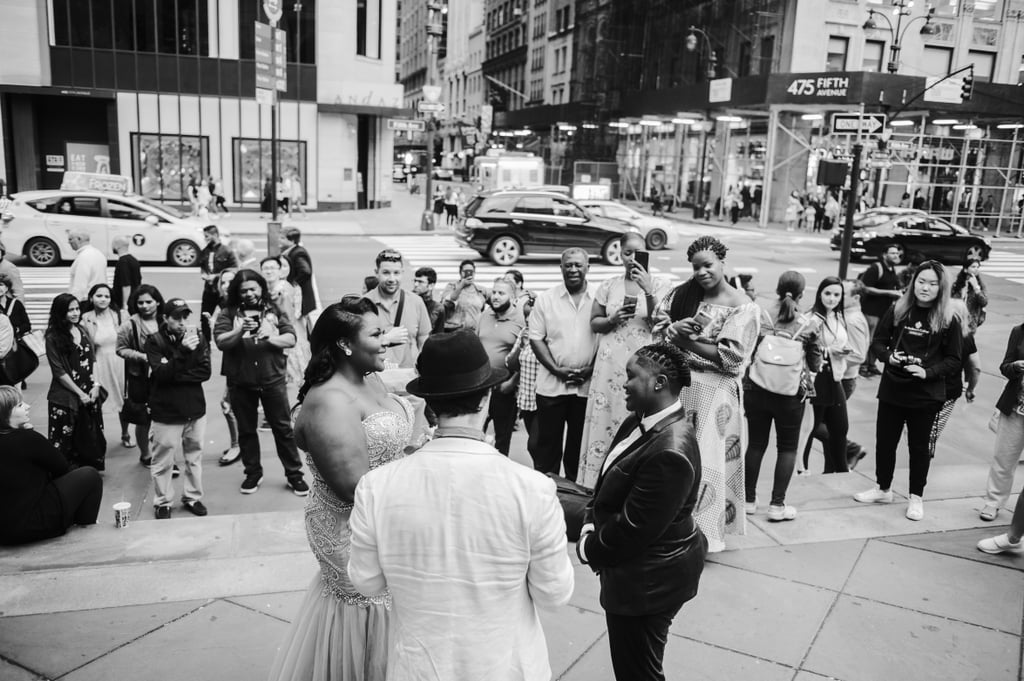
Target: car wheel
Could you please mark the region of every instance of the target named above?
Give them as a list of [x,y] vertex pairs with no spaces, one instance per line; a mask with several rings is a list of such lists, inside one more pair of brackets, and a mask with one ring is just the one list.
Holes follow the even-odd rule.
[[55,243],[51,240],[46,238],[33,238],[26,244],[24,252],[32,266],[47,267],[59,265],[60,260],[60,254],[59,249]]
[[517,239],[513,237],[505,235],[499,237],[492,242],[488,250],[488,257],[495,265],[502,266],[510,266],[516,263],[519,259],[521,255],[521,247]]
[[608,265],[621,265],[623,261],[621,251],[621,245],[618,236],[609,240],[602,249],[601,256],[604,263]]
[[665,248],[668,240],[667,234],[662,229],[654,229],[649,232],[646,237],[646,245],[649,250],[661,250]]
[[963,260],[964,262],[975,259],[981,261],[985,260],[987,257],[984,247],[978,244],[974,244],[966,249]]
[[177,241],[172,244],[168,250],[168,261],[170,265],[178,267],[191,267],[197,264],[199,256],[199,250],[197,246],[191,242],[187,241]]

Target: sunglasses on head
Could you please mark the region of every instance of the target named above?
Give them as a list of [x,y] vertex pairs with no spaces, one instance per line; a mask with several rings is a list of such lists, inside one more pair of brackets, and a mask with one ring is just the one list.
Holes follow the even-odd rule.
[[378,255],[377,259],[382,262],[402,262],[402,256],[399,252],[392,250],[385,250]]

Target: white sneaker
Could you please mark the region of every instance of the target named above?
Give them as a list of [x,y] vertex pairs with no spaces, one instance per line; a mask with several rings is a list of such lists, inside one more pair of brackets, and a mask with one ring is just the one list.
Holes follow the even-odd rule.
[[893,499],[893,494],[891,490],[881,490],[877,485],[873,488],[853,495],[854,500],[863,503],[892,503]]
[[1010,542],[1006,533],[990,538],[983,539],[978,542],[977,547],[980,551],[991,554],[998,554],[1006,552],[1019,553],[1024,551],[1024,541],[1019,541],[1015,543]]
[[767,514],[768,521],[776,522],[787,521],[795,519],[797,515],[797,511],[793,506],[785,505],[770,505]]
[[757,508],[757,500],[751,502],[745,502],[744,509],[746,515],[755,515]]
[[923,503],[922,496],[911,494],[909,498],[908,507],[906,513],[906,517],[911,520],[916,521],[922,520],[924,516]]

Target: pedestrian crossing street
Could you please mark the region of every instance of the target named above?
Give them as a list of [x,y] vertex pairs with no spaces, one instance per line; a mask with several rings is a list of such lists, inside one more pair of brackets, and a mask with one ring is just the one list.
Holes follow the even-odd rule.
[[[508,269],[517,269],[523,274],[525,287],[538,293],[563,283],[557,256],[551,256],[541,260],[523,259],[511,267],[496,266],[471,249],[462,247],[448,234],[435,235],[401,236],[384,236],[373,237],[387,247],[400,251],[406,261],[406,276],[411,279],[413,271],[420,267],[432,267],[437,273],[439,291],[448,283],[459,280],[459,262],[468,259],[474,261],[476,268],[475,282],[485,288],[489,287],[495,279],[504,275]],[[588,281],[592,284],[598,284],[623,272],[622,266],[608,266],[595,259],[590,262]],[[652,273],[669,277],[675,284],[680,280],[679,276],[652,265]]]

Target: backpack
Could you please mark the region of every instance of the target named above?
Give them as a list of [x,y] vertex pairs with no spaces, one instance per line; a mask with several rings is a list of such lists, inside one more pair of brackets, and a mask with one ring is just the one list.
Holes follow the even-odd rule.
[[801,380],[804,368],[804,353],[803,342],[799,338],[800,333],[809,324],[805,321],[790,338],[776,333],[765,335],[757,346],[749,370],[748,377],[755,384],[765,390],[779,395],[792,396],[797,395],[801,386]]

